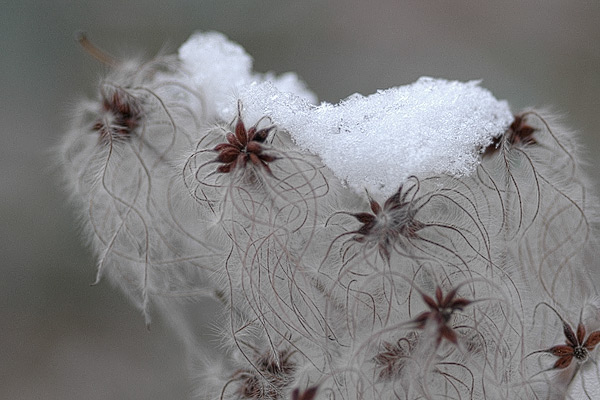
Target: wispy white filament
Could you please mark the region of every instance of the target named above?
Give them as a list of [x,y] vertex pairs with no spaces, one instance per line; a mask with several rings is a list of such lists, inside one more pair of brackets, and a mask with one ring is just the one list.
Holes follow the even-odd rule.
[[[83,220],[84,230],[99,261],[98,278],[106,276],[128,294],[147,316],[159,312],[185,340],[194,375],[201,378],[199,396],[208,399],[290,399],[295,389],[302,394],[317,386],[317,399],[559,399],[569,395],[595,397],[599,373],[596,364],[567,352],[574,340],[563,325],[585,326],[588,335],[600,329],[596,287],[600,278],[589,251],[596,243],[595,203],[580,167],[571,133],[550,117],[531,110],[513,117],[506,102],[497,100],[475,80],[467,83],[429,78],[369,95],[353,95],[337,104],[320,103],[295,74],[255,74],[249,54],[219,33],[196,33],[180,49],[177,57],[162,57],[145,64],[121,62],[100,84],[97,99],[83,102],[60,149],[68,189]],[[224,350],[217,361],[204,351],[195,324],[215,324]],[[221,303],[228,314],[219,321],[206,321],[195,306],[206,296]],[[590,361],[597,358],[596,346],[589,346]]]

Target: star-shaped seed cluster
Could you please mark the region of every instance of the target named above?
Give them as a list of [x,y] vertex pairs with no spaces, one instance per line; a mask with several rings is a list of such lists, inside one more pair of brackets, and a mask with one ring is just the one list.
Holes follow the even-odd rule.
[[264,143],[274,126],[258,129],[256,124],[247,130],[241,116],[241,109],[238,107],[238,116],[234,131],[226,134],[227,143],[222,143],[216,146],[213,150],[219,153],[215,161],[224,164],[217,167],[217,172],[224,173],[228,173],[237,168],[244,168],[249,162],[253,165],[264,169],[268,174],[272,175],[269,163],[277,159],[275,156],[264,153]]
[[422,313],[412,321],[417,324],[416,329],[424,329],[430,320],[436,323],[438,330],[437,344],[439,344],[444,338],[457,345],[457,336],[455,331],[449,324],[452,315],[457,311],[461,311],[473,301],[463,298],[457,298],[458,287],[447,293],[444,298],[442,290],[438,285],[435,292],[435,299],[423,293],[422,297],[430,310]]

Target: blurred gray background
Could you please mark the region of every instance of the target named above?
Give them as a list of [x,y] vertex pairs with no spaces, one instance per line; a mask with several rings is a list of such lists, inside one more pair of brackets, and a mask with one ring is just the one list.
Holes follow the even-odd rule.
[[[8,0],[0,4],[0,94],[1,98],[0,195],[0,399],[182,399],[190,397],[191,390],[182,347],[159,320],[147,331],[142,316],[106,281],[92,288],[96,263],[78,236],[76,219],[66,203],[52,156],[52,149],[67,126],[73,104],[84,95],[91,96],[103,68],[74,42],[74,32],[84,29],[94,43],[118,57],[142,53],[150,57],[162,49],[172,52],[195,30],[219,30],[244,47],[254,58],[256,71],[296,71],[323,100],[334,102],[355,92],[367,94],[383,88],[410,83],[423,75],[461,80],[481,79],[498,99],[507,99],[515,112],[526,106],[553,106],[571,127],[581,132],[584,149],[596,184],[600,162],[600,1],[446,1],[268,0],[124,1]],[[209,320],[203,330],[208,340],[214,340]],[[210,316],[210,307],[198,307]]]

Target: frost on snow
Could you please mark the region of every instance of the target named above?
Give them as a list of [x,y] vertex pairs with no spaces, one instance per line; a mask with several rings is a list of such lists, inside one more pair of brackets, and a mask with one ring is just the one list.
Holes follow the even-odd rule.
[[359,191],[365,188],[374,193],[391,195],[405,179],[412,175],[420,176],[445,173],[459,176],[471,173],[479,161],[480,150],[490,144],[493,138],[505,132],[514,118],[506,101],[498,101],[485,89],[479,87],[477,81],[461,82],[424,77],[412,84],[380,91],[369,96],[355,94],[335,105],[324,103],[314,108],[304,100],[289,94],[283,94],[267,83],[246,88],[241,97],[246,108],[255,108],[256,115],[268,115],[278,125],[289,131],[299,146],[319,155],[327,166],[340,178]]

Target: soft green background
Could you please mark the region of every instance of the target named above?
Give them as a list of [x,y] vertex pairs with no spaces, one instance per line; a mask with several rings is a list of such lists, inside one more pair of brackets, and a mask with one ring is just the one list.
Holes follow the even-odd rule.
[[[159,320],[147,332],[142,316],[127,303],[122,295],[105,283],[90,288],[95,275],[95,262],[78,237],[75,217],[68,208],[50,153],[67,125],[73,105],[81,95],[92,95],[103,67],[82,51],[73,39],[75,31],[84,30],[101,47],[118,56],[142,52],[150,57],[163,48],[173,52],[194,30],[219,30],[243,45],[254,58],[256,71],[296,71],[323,100],[334,102],[354,92],[367,94],[381,88],[409,83],[424,75],[462,80],[478,79],[500,99],[508,99],[515,112],[526,106],[551,106],[565,115],[566,123],[583,133],[584,150],[596,184],[600,160],[596,155],[600,150],[600,1],[526,1],[360,1],[356,0],[302,1],[199,0],[195,1],[13,1],[0,4],[0,81],[2,141],[0,148],[0,399],[186,399],[191,392],[182,348]],[[201,329],[210,341],[210,321]],[[210,316],[210,307],[198,307]]]

